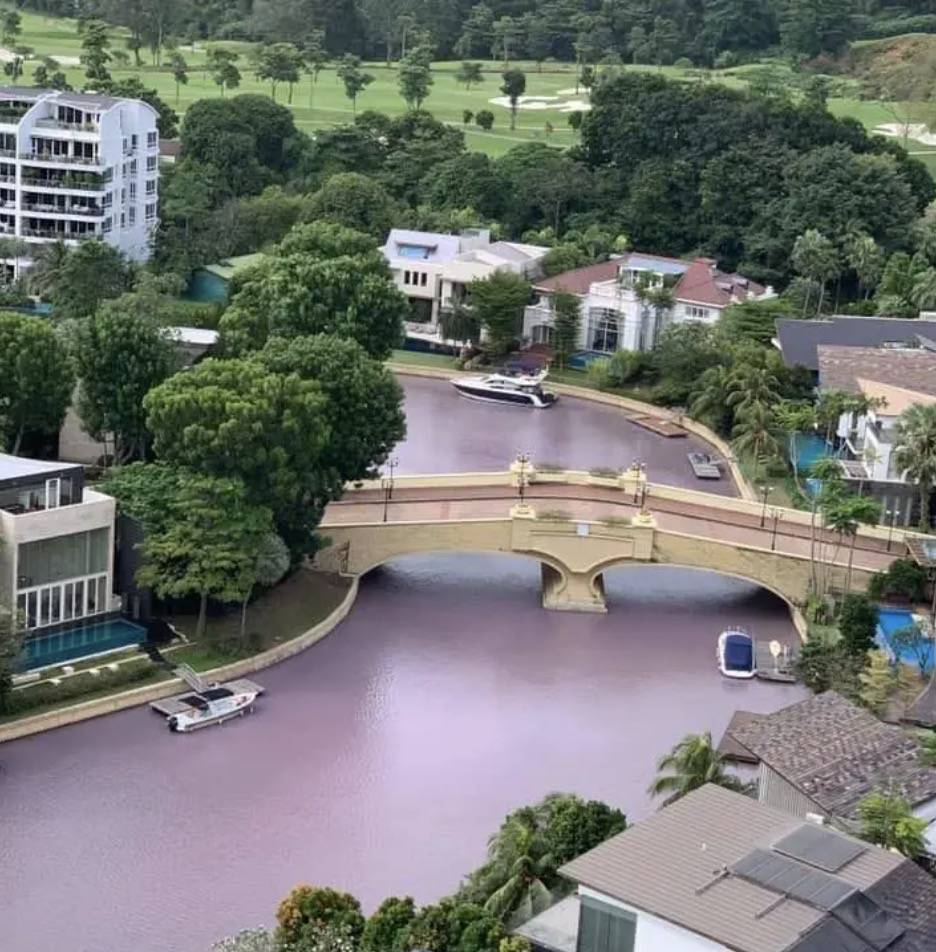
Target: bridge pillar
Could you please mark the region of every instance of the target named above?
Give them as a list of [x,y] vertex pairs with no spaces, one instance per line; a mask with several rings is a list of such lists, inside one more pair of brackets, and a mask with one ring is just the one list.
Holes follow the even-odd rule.
[[603,578],[600,574],[592,581],[587,573],[578,573],[569,571],[561,572],[545,563],[541,563],[542,591],[542,604],[547,610],[599,613],[607,613],[607,608],[604,592]]

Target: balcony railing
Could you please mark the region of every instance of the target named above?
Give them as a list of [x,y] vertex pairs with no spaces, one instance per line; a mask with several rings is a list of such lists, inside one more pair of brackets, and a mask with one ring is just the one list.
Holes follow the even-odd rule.
[[36,120],[35,125],[42,128],[50,128],[89,132],[98,132],[100,127],[97,123],[89,122],[69,122],[55,118],[44,118]]
[[40,229],[23,226],[21,230],[21,235],[25,237],[51,239],[66,241],[77,241],[97,237],[97,232],[73,233],[62,231],[55,229]]
[[19,154],[20,159],[24,161],[37,162],[52,162],[93,167],[99,167],[103,165],[103,159],[100,157],[87,157],[38,152],[27,152]]
[[[81,215],[93,217],[98,217],[104,214],[103,208],[98,207],[78,206],[66,207],[55,205],[36,203],[25,203],[20,206],[23,211],[31,212],[41,214],[45,213],[49,214],[68,215]],[[0,207],[4,206],[0,201]]]
[[106,190],[106,183],[102,182],[94,183],[77,180],[46,180],[30,179],[24,177],[21,183],[23,188],[38,191],[49,189],[68,189],[93,192],[102,192]]

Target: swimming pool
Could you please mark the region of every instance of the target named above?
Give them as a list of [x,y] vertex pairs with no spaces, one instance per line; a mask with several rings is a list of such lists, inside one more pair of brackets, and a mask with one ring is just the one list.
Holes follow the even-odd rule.
[[892,645],[892,637],[896,632],[916,625],[913,614],[909,610],[886,608],[878,608],[878,615],[876,641],[879,646],[904,663],[918,667],[922,656],[927,671],[933,666],[933,641],[928,639],[918,647],[911,645],[901,645],[898,653]]
[[146,639],[146,628],[124,619],[118,618],[91,623],[51,633],[28,636],[25,640],[18,665],[19,670],[27,670],[76,660],[80,658],[137,644]]

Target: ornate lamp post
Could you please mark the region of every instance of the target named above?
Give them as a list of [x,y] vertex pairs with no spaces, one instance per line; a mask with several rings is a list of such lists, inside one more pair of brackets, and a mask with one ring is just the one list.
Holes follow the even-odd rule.
[[518,476],[517,483],[519,503],[522,508],[525,504],[525,492],[527,481],[527,468],[531,459],[530,454],[526,452],[518,451],[516,458],[516,462],[518,466]]
[[764,529],[766,521],[767,504],[769,495],[773,490],[774,488],[764,483],[760,488],[762,496],[762,508],[760,520],[760,527]]
[[387,461],[387,467],[389,471],[389,475],[381,478],[381,485],[383,492],[383,522],[388,522],[388,510],[389,502],[392,498],[393,484],[393,475],[395,468],[400,464],[397,458],[392,458]]
[[771,515],[773,522],[771,540],[771,551],[775,551],[777,538],[778,525],[780,518],[780,511],[777,509],[771,509]]

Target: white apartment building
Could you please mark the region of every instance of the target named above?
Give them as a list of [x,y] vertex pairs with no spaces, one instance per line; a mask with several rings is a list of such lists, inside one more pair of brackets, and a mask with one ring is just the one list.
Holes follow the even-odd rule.
[[490,231],[485,229],[466,230],[458,235],[393,229],[381,250],[388,261],[395,283],[410,301],[413,313],[405,328],[407,338],[433,345],[454,343],[442,340],[439,325],[440,314],[455,302],[463,300],[472,281],[486,278],[498,271],[509,271],[531,280],[540,276],[542,260],[549,248],[504,241],[492,241]]
[[59,462],[47,462],[0,454],[0,609],[13,607],[28,634],[119,610],[121,602],[113,594],[113,568],[115,501],[112,497],[85,488],[83,467]]
[[[580,297],[582,318],[577,349],[605,355],[619,350],[646,351],[651,349],[663,331],[672,324],[691,322],[715,323],[725,308],[735,303],[772,297],[774,292],[740,275],[721,272],[712,259],[698,258],[691,261],[635,252],[594,265],[559,274],[538,282],[534,288],[539,300],[525,311],[523,337],[534,344],[550,344],[554,318],[553,296],[561,290]],[[672,304],[665,305],[653,300],[653,291],[670,290]]]
[[[0,236],[16,237],[30,244],[62,240],[69,244],[95,237],[111,244],[133,260],[146,260],[150,251],[150,240],[157,221],[159,145],[156,110],[144,102],[95,94],[57,91],[25,87],[0,87]],[[15,276],[30,265],[28,258],[3,259],[8,275]]]

